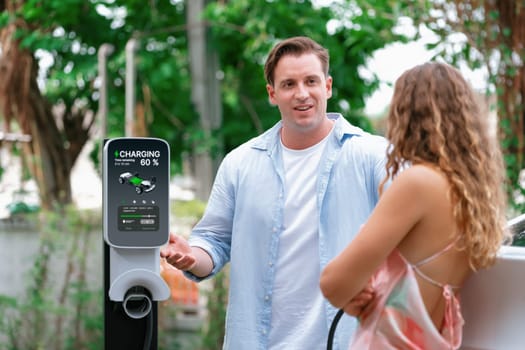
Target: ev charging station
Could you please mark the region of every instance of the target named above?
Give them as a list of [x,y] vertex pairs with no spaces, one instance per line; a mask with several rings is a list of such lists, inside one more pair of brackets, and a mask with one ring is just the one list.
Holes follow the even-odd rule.
[[166,300],[170,295],[170,289],[160,275],[160,247],[169,240],[169,176],[170,153],[169,146],[164,140],[153,138],[126,137],[105,140],[103,150],[103,221],[104,243],[104,342],[106,350],[123,349],[157,349],[157,301]]

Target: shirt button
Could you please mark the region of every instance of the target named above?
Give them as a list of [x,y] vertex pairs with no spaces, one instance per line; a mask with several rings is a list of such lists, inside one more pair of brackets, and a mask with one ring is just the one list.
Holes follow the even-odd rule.
[[269,300],[269,296],[267,294],[265,297],[266,302],[267,301]]

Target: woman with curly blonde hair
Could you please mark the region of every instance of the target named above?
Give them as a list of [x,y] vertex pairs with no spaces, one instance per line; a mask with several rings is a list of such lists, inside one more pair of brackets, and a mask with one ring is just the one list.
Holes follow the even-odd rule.
[[486,117],[481,115],[474,92],[456,69],[444,63],[425,63],[404,72],[396,82],[393,99],[389,111],[387,137],[391,144],[387,154],[387,177],[382,184],[389,183],[374,211],[355,239],[324,269],[321,278],[321,288],[326,298],[334,305],[359,318],[360,324],[350,349],[458,349],[461,343],[463,321],[458,296],[459,288],[472,272],[493,265],[500,246],[510,238],[505,226],[504,170],[501,153],[495,134],[490,130]]

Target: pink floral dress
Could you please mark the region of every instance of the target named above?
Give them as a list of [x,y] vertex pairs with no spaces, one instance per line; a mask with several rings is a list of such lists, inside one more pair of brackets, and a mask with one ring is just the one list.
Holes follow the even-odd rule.
[[[368,305],[359,319],[360,324],[349,349],[356,350],[377,349],[386,350],[390,349],[431,350],[458,349],[461,344],[463,321],[458,298],[454,294],[453,289],[458,287],[441,284],[431,279],[420,271],[418,267],[436,258],[452,247],[453,242],[446,248],[430,257],[416,264],[411,264],[401,255],[397,249],[391,253],[387,260],[375,274],[373,280],[373,286],[376,291],[376,297],[373,302]],[[446,304],[445,315],[443,325],[440,331],[436,328],[428,314],[421,296],[416,278],[416,273],[429,282],[442,289]]]

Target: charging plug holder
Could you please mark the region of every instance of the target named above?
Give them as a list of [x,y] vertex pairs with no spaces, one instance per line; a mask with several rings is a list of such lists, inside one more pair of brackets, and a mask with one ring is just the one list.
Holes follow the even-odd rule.
[[121,249],[110,247],[110,279],[109,298],[114,301],[123,302],[124,309],[128,315],[133,318],[142,318],[135,316],[136,312],[126,310],[126,303],[131,300],[136,302],[139,299],[145,299],[145,304],[149,303],[151,309],[151,301],[157,301],[169,299],[170,293],[170,289],[160,275],[160,255],[159,248],[155,249]]
[[151,310],[153,301],[165,300],[169,298],[170,290],[166,283],[160,276],[160,267],[159,249],[155,249],[155,253],[153,255],[150,249],[116,249],[110,247],[110,260],[112,263],[110,267],[110,281],[109,296],[110,300],[121,302],[124,311],[130,318],[139,319],[147,316]]
[[150,294],[148,290],[143,287],[136,286],[129,289],[124,298],[123,303],[123,308],[125,312],[130,318],[139,319],[143,318],[149,315],[152,309],[152,302]]

